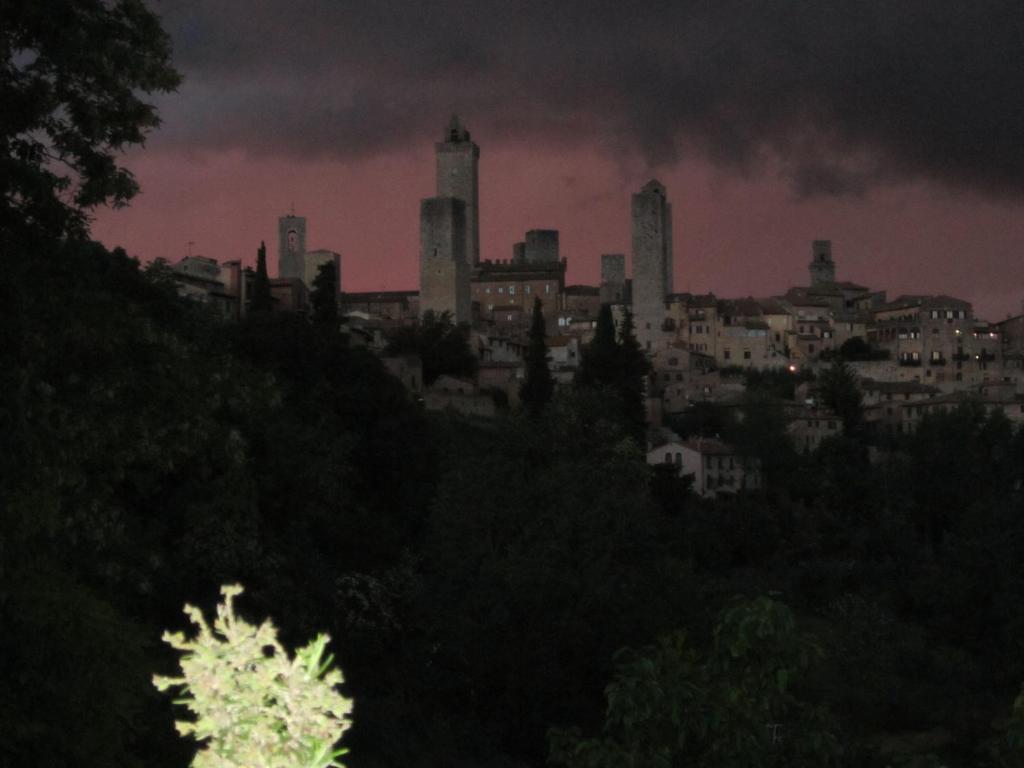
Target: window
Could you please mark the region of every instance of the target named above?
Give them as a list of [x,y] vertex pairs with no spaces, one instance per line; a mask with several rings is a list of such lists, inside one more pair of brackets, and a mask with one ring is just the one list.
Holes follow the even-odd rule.
[[499,286],[497,290],[499,294],[503,294],[504,292],[504,288],[503,286]]
[[489,294],[491,293],[491,289],[490,287],[486,287],[485,290],[485,294]]
[[749,350],[744,350],[743,355],[744,359],[748,359],[747,360],[751,359],[751,354]]
[[668,464],[672,463],[672,453],[669,451],[665,453],[664,463]]
[[524,286],[524,292],[528,294],[531,293],[532,287],[529,283]]
[[815,348],[813,344],[809,344],[808,347],[808,353],[810,354],[814,354],[815,350]]
[[515,289],[515,285],[510,285],[508,291],[509,291],[509,295],[515,295],[516,291]]
[[830,430],[835,430],[835,421],[828,421],[827,424],[827,428]]
[[723,354],[723,358],[727,360],[731,359],[731,354],[730,350],[724,350]]
[[545,283],[545,293],[550,295],[551,291],[551,284],[549,283]]
[[675,455],[675,463],[678,467],[682,465],[682,457],[681,452],[676,452]]

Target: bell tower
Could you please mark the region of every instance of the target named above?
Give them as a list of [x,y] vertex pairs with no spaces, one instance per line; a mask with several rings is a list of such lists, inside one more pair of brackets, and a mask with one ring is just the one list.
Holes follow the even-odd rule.
[[465,203],[465,261],[471,268],[479,263],[479,233],[478,174],[479,148],[471,139],[470,134],[461,123],[457,115],[453,115],[445,133],[444,140],[436,144],[436,156],[437,198],[457,198]]

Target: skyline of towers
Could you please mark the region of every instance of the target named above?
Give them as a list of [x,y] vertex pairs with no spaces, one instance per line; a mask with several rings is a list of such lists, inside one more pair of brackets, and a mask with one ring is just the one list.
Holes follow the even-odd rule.
[[461,123],[457,115],[453,114],[446,131],[444,141],[436,143],[436,197],[461,199],[465,205],[466,228],[465,261],[471,267],[478,266],[480,259],[479,222],[479,179],[478,168],[480,149],[471,139],[470,133]]
[[654,352],[653,343],[660,333],[665,314],[665,301],[673,289],[672,211],[664,186],[653,178],[639,192],[632,195],[631,202],[632,230],[632,300],[637,339],[643,349]]

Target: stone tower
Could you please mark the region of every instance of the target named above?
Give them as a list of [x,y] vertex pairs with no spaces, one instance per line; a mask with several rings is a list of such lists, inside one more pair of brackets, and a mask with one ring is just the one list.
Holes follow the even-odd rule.
[[278,277],[305,279],[306,230],[306,219],[293,214],[279,217]]
[[625,269],[625,254],[601,254],[601,280],[599,291],[601,303],[622,303],[625,299],[626,274]]
[[525,246],[524,259],[525,263],[548,264],[557,264],[560,260],[559,237],[559,230],[530,230],[525,233]]
[[466,259],[467,227],[466,205],[463,200],[452,197],[436,197],[422,200],[420,215],[420,313],[431,310],[438,314],[450,312],[454,322],[471,322],[470,280],[471,268]]
[[639,192],[632,195],[632,302],[637,338],[644,350],[653,351],[665,316],[665,303],[673,285],[672,211],[663,185],[656,180],[651,180]]
[[814,240],[812,246],[812,260],[809,267],[811,287],[815,287],[825,283],[835,283],[835,264],[832,258],[831,240]]
[[465,203],[466,241],[464,250],[466,262],[473,267],[479,263],[478,171],[479,147],[471,140],[469,131],[462,126],[457,115],[453,115],[445,135],[445,140],[436,144],[437,198],[458,198]]

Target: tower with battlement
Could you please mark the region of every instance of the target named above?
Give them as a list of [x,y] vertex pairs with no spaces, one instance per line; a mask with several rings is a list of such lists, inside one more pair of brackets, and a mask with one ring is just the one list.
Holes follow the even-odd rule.
[[437,198],[455,198],[463,201],[465,206],[465,244],[464,251],[466,263],[472,268],[480,262],[479,228],[478,177],[479,148],[471,139],[469,131],[461,124],[457,115],[453,115],[446,131],[444,141],[436,143]]
[[832,258],[832,245],[830,240],[814,240],[812,246],[812,260],[809,266],[811,288],[826,283],[835,283],[835,264]]
[[278,274],[278,278],[292,278],[305,279],[306,230],[306,218],[290,214],[279,218]]
[[656,180],[651,180],[639,192],[632,195],[631,209],[632,219],[632,304],[637,338],[642,348],[651,352],[655,351],[666,312],[665,304],[673,286],[672,212],[664,186]]
[[448,311],[456,323],[471,322],[470,284],[471,269],[465,255],[467,223],[466,205],[463,200],[452,197],[435,197],[422,200],[420,214],[420,314],[432,311],[438,315]]

